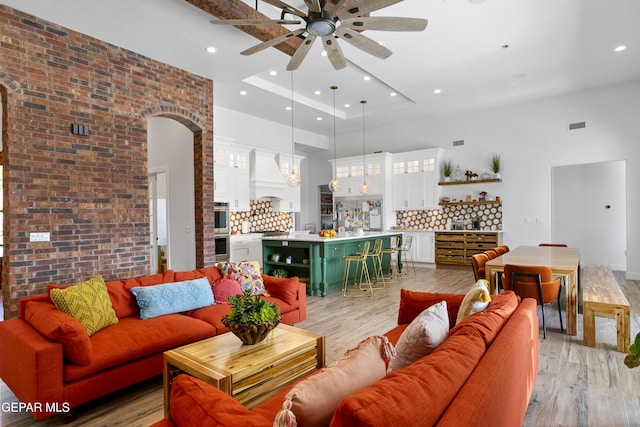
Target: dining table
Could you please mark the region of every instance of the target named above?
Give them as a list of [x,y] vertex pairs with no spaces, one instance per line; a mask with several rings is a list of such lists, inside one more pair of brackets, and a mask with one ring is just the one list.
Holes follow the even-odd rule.
[[580,252],[578,248],[547,246],[519,246],[500,256],[488,261],[485,265],[485,279],[489,282],[491,295],[496,293],[496,276],[498,272],[502,273],[506,264],[529,266],[549,266],[554,275],[563,277],[566,284],[566,334],[577,335],[577,314],[578,309],[577,302],[580,258]]

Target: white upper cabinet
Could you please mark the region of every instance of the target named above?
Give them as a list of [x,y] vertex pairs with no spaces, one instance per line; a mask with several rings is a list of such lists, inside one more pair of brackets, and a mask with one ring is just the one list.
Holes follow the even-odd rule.
[[[301,186],[293,187],[286,185],[284,190],[282,199],[277,199],[272,201],[273,210],[279,212],[300,212],[301,208]],[[301,171],[301,163],[304,158],[303,156],[295,155],[292,157],[290,153],[279,153],[276,157],[279,169],[282,175],[282,179],[286,183],[288,177],[292,169],[299,175]]]
[[228,183],[229,193],[228,198],[230,211],[250,211],[249,170],[249,157],[251,148],[237,144],[233,144],[230,148],[228,154]]
[[393,210],[421,210],[438,208],[438,190],[439,166],[442,149],[428,149],[402,153],[392,155],[392,172]]

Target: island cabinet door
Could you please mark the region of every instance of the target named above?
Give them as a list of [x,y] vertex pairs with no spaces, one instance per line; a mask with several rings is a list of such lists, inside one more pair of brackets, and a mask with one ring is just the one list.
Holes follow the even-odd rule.
[[328,289],[336,289],[341,287],[342,279],[344,264],[343,257],[345,254],[345,244],[336,244],[334,245],[327,245],[325,254],[326,258],[326,282],[325,287]]

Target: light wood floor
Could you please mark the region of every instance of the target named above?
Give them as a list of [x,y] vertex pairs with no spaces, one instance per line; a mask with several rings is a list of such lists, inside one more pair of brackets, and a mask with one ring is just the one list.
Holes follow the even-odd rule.
[[[640,368],[630,370],[623,364],[624,354],[616,351],[615,324],[613,319],[597,318],[597,348],[582,346],[582,314],[578,320],[578,336],[572,337],[560,333],[557,309],[554,305],[547,311],[547,339],[540,342],[539,372],[524,424],[526,426],[640,426]],[[332,291],[326,298],[308,297],[308,319],[295,326],[326,334],[326,354],[328,363],[338,358],[349,348],[368,336],[383,333],[396,325],[400,286],[414,290],[464,293],[473,282],[473,276],[470,271],[424,268],[418,268],[416,279],[403,279],[400,284],[387,285],[387,289],[375,291],[372,298],[344,299],[338,291]],[[162,418],[162,378],[156,378],[80,408],[77,420],[67,426],[147,426]],[[622,274],[616,274],[631,304],[631,339],[640,331],[640,281],[627,281]],[[54,418],[35,423],[29,415],[0,412],[0,426],[60,426],[63,422]],[[16,401],[15,396],[0,382],[0,402]],[[501,402],[496,402],[497,411]]]

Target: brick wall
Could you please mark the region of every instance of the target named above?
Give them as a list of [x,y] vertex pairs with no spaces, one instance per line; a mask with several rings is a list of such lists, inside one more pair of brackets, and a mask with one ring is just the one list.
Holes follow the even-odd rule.
[[[4,269],[2,288],[5,318],[16,316],[18,298],[44,293],[48,283],[74,284],[99,272],[107,280],[147,275],[150,267],[146,117],[163,116],[178,120],[194,132],[197,267],[214,263],[214,249],[212,245],[213,175],[213,82],[209,80],[4,6],[0,6],[0,92],[3,104],[4,224]],[[29,243],[29,232],[46,231],[51,233],[51,242]],[[71,135],[70,123],[89,125],[90,136]]]

